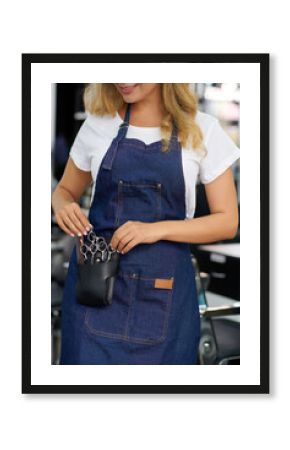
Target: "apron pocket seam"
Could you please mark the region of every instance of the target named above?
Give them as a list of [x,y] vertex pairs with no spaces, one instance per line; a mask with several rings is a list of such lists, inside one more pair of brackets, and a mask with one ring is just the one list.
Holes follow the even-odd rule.
[[[163,277],[163,279],[173,279],[173,284],[172,288],[155,288],[154,283],[157,276],[151,277],[133,275],[132,272],[128,273],[121,272],[116,280],[117,291],[113,295],[112,304],[103,308],[95,307],[90,307],[86,309],[84,317],[84,324],[86,328],[91,334],[95,335],[128,342],[152,345],[160,343],[166,339],[167,335],[170,314],[174,287],[174,277]],[[122,286],[128,289],[128,301],[126,305],[127,311],[124,312],[123,327],[121,323],[121,332],[117,332],[98,328],[107,321],[108,326],[112,325],[112,315],[105,316],[107,311],[110,313],[116,299],[121,294],[123,299],[123,293]],[[151,323],[149,321],[150,305],[146,305],[146,296],[149,302],[151,296],[152,305],[155,306],[155,313],[161,315],[155,325],[155,336],[152,335]],[[144,337],[140,334],[141,328],[144,324],[148,336]],[[105,310],[105,315],[103,319],[97,316],[101,310]],[[147,311],[148,326],[147,330],[144,320],[144,315]],[[118,313],[118,309],[115,313],[115,320],[117,321]],[[127,281],[122,285],[122,279]],[[162,333],[158,336],[156,336],[158,332]],[[122,304],[118,303],[119,309]],[[94,319],[97,320],[94,326]],[[161,278],[159,273],[157,278]],[[138,320],[142,321],[138,325]]]
[[[174,284],[174,277],[167,277],[162,279],[173,279],[173,285],[171,289],[163,288],[155,288],[154,285],[156,277],[145,277],[138,275],[133,277],[137,282],[134,299],[133,298],[131,309],[133,309],[133,317],[131,325],[129,324],[130,329],[128,338],[133,342],[145,343],[150,344],[159,343],[165,340],[167,336],[169,317],[171,309]],[[160,316],[155,324],[155,337],[153,337],[152,321],[150,324],[150,320],[154,319],[154,305],[155,307],[155,317]],[[148,333],[148,337],[141,337],[141,327],[143,324],[144,334]],[[150,308],[150,304],[146,305],[147,300],[149,302],[151,297],[153,316],[152,311],[147,309]],[[144,319],[146,313],[149,326],[147,329]],[[159,331],[161,332],[161,336],[156,336]],[[151,317],[148,315],[151,311]],[[138,325],[138,319],[140,320]]]
[[[122,215],[125,222],[128,220],[140,220],[137,218],[131,218],[130,215],[131,214],[130,210],[124,214],[124,205],[130,204],[130,196],[126,195],[126,189],[131,190],[134,194],[132,198],[139,196],[135,194],[134,190],[140,191],[146,193],[151,203],[155,203],[154,207],[153,205],[148,206],[148,211],[142,210],[142,222],[144,217],[150,218],[154,218],[155,221],[161,220],[162,216],[162,195],[161,191],[162,187],[162,182],[140,183],[128,182],[121,180],[118,181],[117,196],[117,201],[115,221],[115,226],[119,226]],[[132,207],[132,215],[137,210]],[[150,198],[150,194],[150,190],[151,190],[154,196]],[[149,188],[148,192],[145,191]]]

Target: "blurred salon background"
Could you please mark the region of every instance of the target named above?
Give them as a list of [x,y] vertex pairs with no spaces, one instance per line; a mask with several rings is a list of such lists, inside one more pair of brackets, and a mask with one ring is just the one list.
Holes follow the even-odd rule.
[[[206,244],[191,244],[192,262],[195,267],[202,329],[199,352],[199,364],[240,364],[240,224],[235,239]],[[83,105],[82,95],[86,84],[61,83],[52,85],[51,150],[51,191],[53,191],[61,178],[69,156],[69,152],[76,135],[86,116]],[[51,364],[58,364],[59,360],[61,344],[61,307],[62,293],[71,252],[75,242],[73,238],[65,234],[58,226],[51,210],[51,350]],[[192,83],[191,88],[196,92],[199,103],[199,110],[211,114],[217,118],[226,132],[239,147],[240,141],[239,128],[240,108],[240,85],[233,83]],[[196,209],[194,217],[210,214],[203,183],[196,183]],[[232,166],[233,173],[240,207],[240,161],[238,160]],[[85,192],[80,201],[80,205],[87,216],[90,203],[91,185]]]

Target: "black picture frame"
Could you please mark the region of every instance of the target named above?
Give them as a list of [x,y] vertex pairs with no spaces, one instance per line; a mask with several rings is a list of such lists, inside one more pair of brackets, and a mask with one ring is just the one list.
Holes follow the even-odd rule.
[[[269,394],[269,190],[270,186],[269,173],[269,69],[270,53],[264,53],[123,53],[75,54],[49,53],[22,53],[22,204],[22,393],[43,393],[110,394],[118,393],[164,394],[168,393],[175,394],[228,394],[232,393],[247,394]],[[31,103],[31,64],[59,63],[63,64],[76,63],[97,63],[117,63],[121,64],[134,63],[214,63],[218,64],[229,63],[238,63],[259,64],[260,68],[260,150],[260,182],[260,330],[260,383],[255,385],[244,384],[230,385],[52,385],[33,385],[31,381],[31,252]]]

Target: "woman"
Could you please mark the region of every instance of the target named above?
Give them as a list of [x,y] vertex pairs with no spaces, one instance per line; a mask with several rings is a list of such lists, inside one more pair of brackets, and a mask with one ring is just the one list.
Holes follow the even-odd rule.
[[[115,83],[111,84],[92,84],[87,86],[84,95],[85,109],[88,115],[81,127],[72,146],[69,159],[63,175],[52,196],[52,205],[58,225],[70,236],[84,236],[93,227],[97,235],[106,237],[114,249],[120,252],[120,267],[114,286],[112,305],[102,308],[85,306],[76,302],[75,285],[77,270],[76,247],[72,253],[64,290],[62,309],[62,346],[60,364],[197,364],[200,333],[200,319],[194,268],[191,261],[190,243],[204,243],[233,238],[237,232],[238,222],[237,196],[230,166],[239,158],[239,150],[223,130],[216,118],[197,109],[198,103],[188,84]],[[211,214],[193,219],[195,207],[195,187],[198,175],[205,188]],[[89,217],[85,216],[78,203],[83,192],[92,181],[93,185]]]

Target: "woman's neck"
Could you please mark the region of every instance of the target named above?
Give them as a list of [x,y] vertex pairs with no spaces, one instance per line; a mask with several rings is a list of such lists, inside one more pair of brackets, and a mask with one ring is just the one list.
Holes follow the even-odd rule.
[[[153,104],[148,102],[140,101],[141,102],[132,103],[130,110],[130,124],[137,127],[160,127],[162,121],[164,116],[164,110],[161,105],[157,103]],[[126,103],[119,109],[118,113],[123,121],[124,119],[127,106]]]

